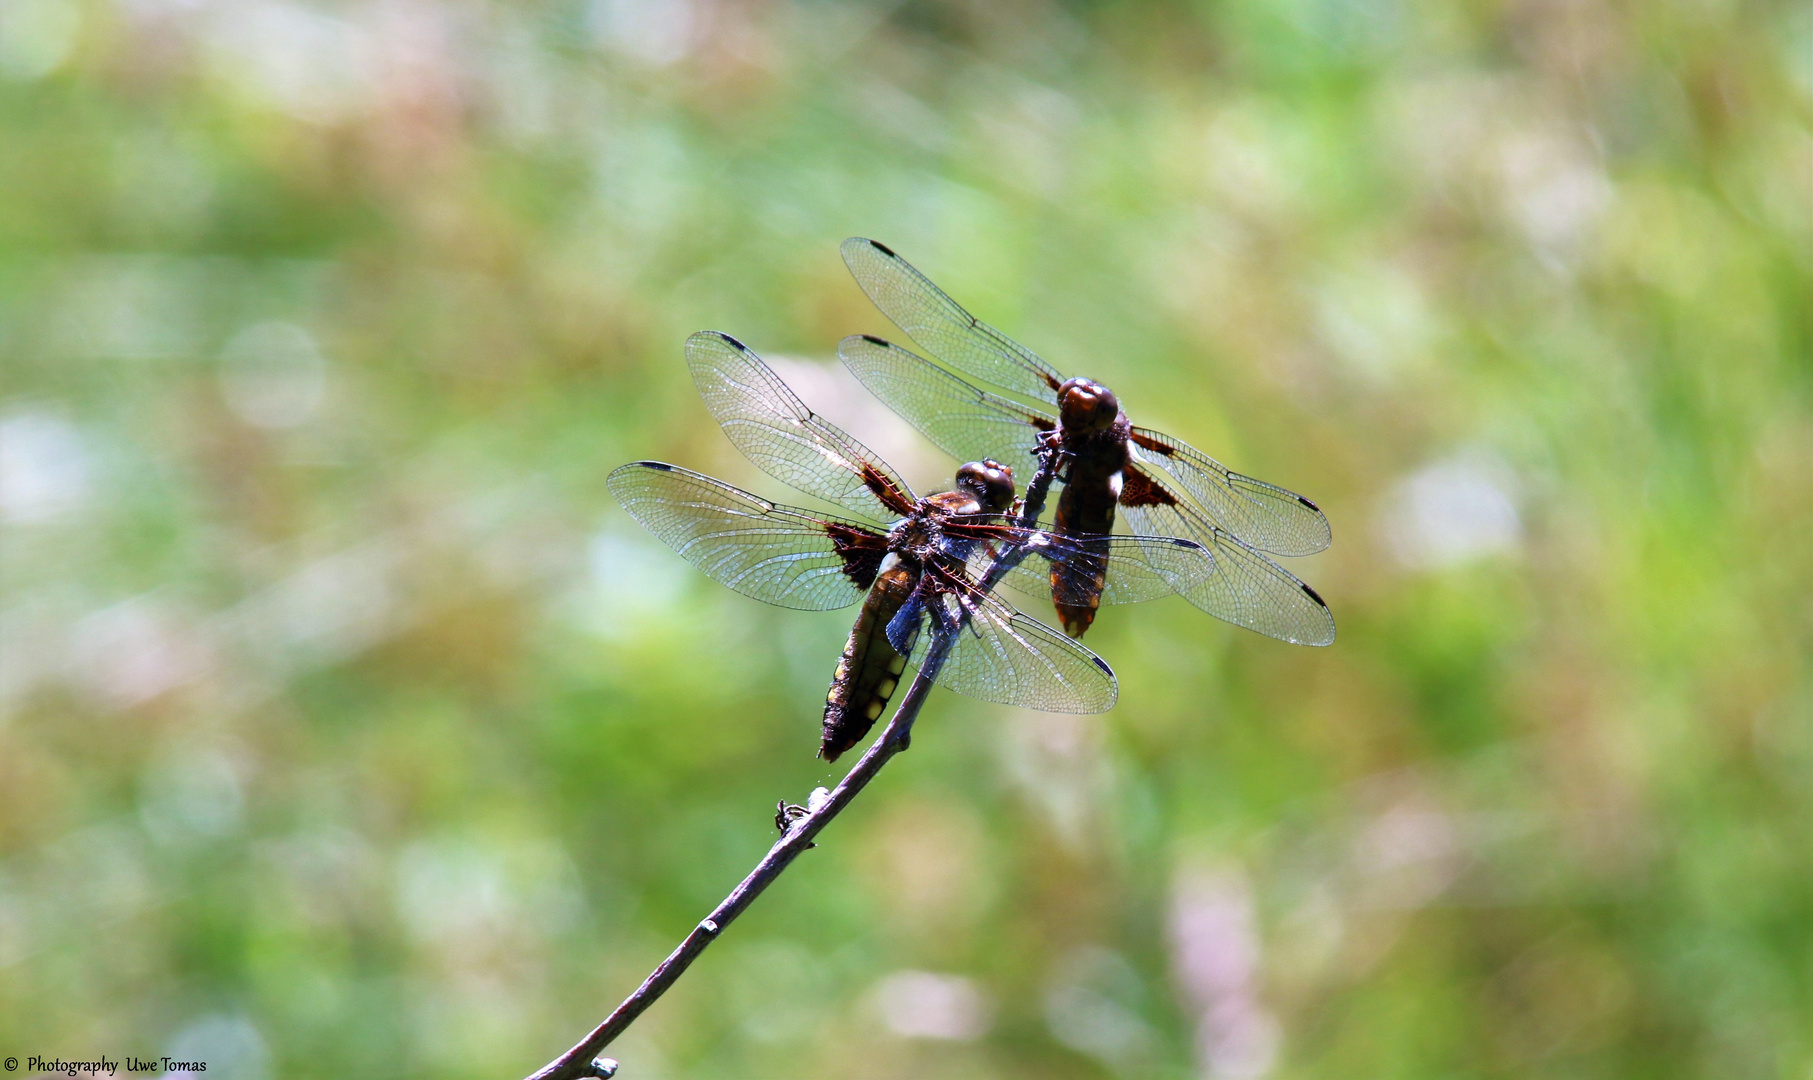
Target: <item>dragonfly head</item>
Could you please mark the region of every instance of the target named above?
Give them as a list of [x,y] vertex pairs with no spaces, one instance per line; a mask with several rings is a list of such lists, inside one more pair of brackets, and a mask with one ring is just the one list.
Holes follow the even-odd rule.
[[987,511],[1001,512],[1007,510],[1012,504],[1015,494],[1015,484],[1011,467],[989,459],[984,461],[966,463],[957,470],[956,481],[958,487],[973,496]]
[[1092,433],[1106,430],[1112,426],[1119,415],[1120,409],[1116,395],[1106,387],[1090,379],[1079,377],[1066,380],[1059,388],[1057,396],[1061,422],[1065,430],[1078,433]]

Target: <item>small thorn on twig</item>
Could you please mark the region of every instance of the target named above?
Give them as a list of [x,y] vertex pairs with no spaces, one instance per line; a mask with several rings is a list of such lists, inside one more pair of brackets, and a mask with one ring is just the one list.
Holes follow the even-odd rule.
[[715,936],[719,932],[720,928],[718,923],[711,919],[705,919],[698,926],[707,933]]
[[610,1078],[615,1076],[620,1066],[617,1060],[606,1057],[599,1057],[592,1061],[584,1075],[590,1077]]

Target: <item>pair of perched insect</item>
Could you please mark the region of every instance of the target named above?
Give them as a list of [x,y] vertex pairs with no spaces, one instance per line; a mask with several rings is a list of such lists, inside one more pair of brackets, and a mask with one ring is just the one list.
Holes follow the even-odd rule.
[[[933,642],[946,642],[941,684],[976,698],[1048,711],[1087,713],[1110,709],[1119,691],[1109,665],[1079,643],[1101,605],[1178,594],[1215,617],[1297,645],[1327,645],[1334,639],[1334,619],[1315,591],[1267,557],[1309,555],[1329,545],[1329,523],[1314,503],[1281,488],[1233,472],[1180,441],[1131,424],[1111,390],[1087,378],[1065,378],[1033,353],[975,318],[894,252],[874,241],[854,237],[841,245],[845,262],[872,302],[910,337],[949,367],[1014,394],[1055,406],[1056,413],[975,387],[958,375],[880,337],[852,336],[840,343],[840,358],[865,386],[941,448],[962,461],[953,490],[920,499],[881,457],[811,411],[759,357],[728,334],[700,331],[685,343],[689,367],[706,404],[732,442],[769,476],[863,516],[843,517],[776,504],[701,474],[660,462],[636,462],[614,471],[608,486],[631,515],[713,579],[757,599],[794,609],[829,610],[864,601],[827,695],[819,755],[829,761],[861,740],[887,705],[908,663],[919,663]],[[1049,530],[1015,517],[1015,477],[1032,475],[1041,459],[1052,463],[1062,488]],[[1030,595],[1050,595],[1065,634],[1020,613],[991,593],[996,576]],[[1146,535],[1112,535],[1117,513]]]

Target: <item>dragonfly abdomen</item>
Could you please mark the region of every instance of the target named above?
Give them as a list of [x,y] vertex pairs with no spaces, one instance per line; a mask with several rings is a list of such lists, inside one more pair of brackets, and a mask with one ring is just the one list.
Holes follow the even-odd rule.
[[[1125,443],[1104,439],[1076,440],[1082,444],[1073,450],[1069,474],[1053,515],[1056,531],[1067,536],[1107,535],[1112,531],[1127,458]],[[1082,564],[1053,562],[1051,573],[1054,603],[1062,627],[1070,637],[1080,638],[1091,625],[1100,602],[1104,579],[1105,562],[1089,559]]]
[[865,598],[837,666],[826,700],[819,757],[831,762],[863,738],[883,712],[896,689],[906,661],[888,641],[885,627],[911,595],[917,582],[917,572],[897,563],[882,570]]

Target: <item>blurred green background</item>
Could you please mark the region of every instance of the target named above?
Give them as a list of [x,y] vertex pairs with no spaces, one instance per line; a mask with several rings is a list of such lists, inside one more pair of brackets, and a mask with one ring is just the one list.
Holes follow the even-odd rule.
[[516,1077],[548,1061],[596,1023],[767,849],[774,805],[842,775],[812,758],[821,698],[850,616],[773,610],[719,588],[633,526],[602,486],[618,463],[660,457],[802,502],[741,462],[698,403],[679,353],[687,332],[717,327],[768,354],[808,400],[930,486],[953,467],[864,395],[831,359],[844,333],[893,333],[848,278],[835,247],[848,234],[878,237],[1061,369],[1109,381],[1137,418],[1323,505],[1335,546],[1291,566],[1330,599],[1341,633],[1332,649],[1297,649],[1227,627],[1174,600],[1106,613],[1089,639],[1121,675],[1121,704],[1102,718],[1046,717],[936,694],[907,753],[612,1052],[637,1077],[1809,1077],[1813,1057],[1813,9],[1755,1],[1371,0],[1179,2],[691,0],[323,4],[284,0],[4,0],[0,18],[0,1055],[203,1057],[210,1077]]

